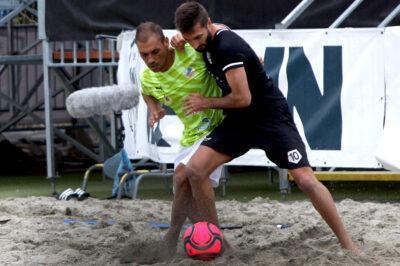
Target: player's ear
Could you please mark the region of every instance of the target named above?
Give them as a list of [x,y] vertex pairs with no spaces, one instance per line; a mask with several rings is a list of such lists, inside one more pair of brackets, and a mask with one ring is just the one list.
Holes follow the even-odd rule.
[[209,28],[212,24],[211,18],[209,17],[208,16],[207,22],[207,26],[209,26]]
[[170,47],[169,46],[169,38],[167,37],[165,37],[163,41],[163,45],[166,46]]

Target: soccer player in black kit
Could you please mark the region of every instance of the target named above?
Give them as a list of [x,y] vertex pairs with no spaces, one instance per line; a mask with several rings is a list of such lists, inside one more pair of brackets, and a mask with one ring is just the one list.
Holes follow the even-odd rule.
[[212,23],[205,8],[197,2],[188,2],[179,6],[175,14],[175,27],[182,33],[172,37],[172,44],[178,48],[186,41],[194,48],[202,53],[208,69],[217,81],[223,93],[223,97],[215,98],[206,98],[198,94],[190,94],[183,104],[188,115],[201,110],[211,108],[218,108],[223,109],[226,116],[222,123],[207,137],[188,163],[185,170],[190,182],[192,193],[201,216],[207,221],[218,225],[214,194],[208,179],[209,174],[218,166],[242,155],[252,148],[258,148],[264,150],[269,159],[282,168],[288,169],[300,189],[308,195],[313,205],[334,232],[343,248],[359,253],[359,248],[352,241],[343,224],[335,206],[332,196],[325,186],[317,180],[309,164],[305,148],[295,125],[286,100],[280,91],[266,74],[257,56],[250,46],[239,36],[222,25]]

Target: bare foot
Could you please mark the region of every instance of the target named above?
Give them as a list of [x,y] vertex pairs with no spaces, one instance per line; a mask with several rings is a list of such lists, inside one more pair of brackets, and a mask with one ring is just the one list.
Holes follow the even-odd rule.
[[175,255],[176,253],[176,248],[179,236],[180,230],[176,230],[172,227],[170,227],[167,232],[163,239],[163,247],[168,253],[171,257]]
[[356,255],[361,256],[365,256],[365,254],[363,250],[357,245],[353,243],[350,243],[352,244],[346,247],[343,246],[343,248],[351,252]]

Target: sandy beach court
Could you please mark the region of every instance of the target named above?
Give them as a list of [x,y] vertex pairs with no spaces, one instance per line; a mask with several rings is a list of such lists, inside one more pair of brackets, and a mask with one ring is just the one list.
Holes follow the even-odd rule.
[[[246,203],[231,201],[218,201],[217,206],[221,224],[243,225],[241,229],[223,230],[224,235],[232,245],[232,249],[210,263],[205,264],[188,258],[183,252],[181,243],[178,244],[178,254],[173,258],[161,261],[152,252],[155,243],[160,240],[166,231],[151,226],[148,222],[169,223],[171,203],[167,201],[151,200],[125,200],[119,201],[99,200],[90,198],[84,201],[62,201],[47,197],[31,197],[27,198],[12,198],[0,200],[0,265],[140,265],[144,264],[167,265],[400,265],[400,203],[376,203],[345,200],[336,204],[352,237],[363,249],[365,256],[357,256],[341,249],[336,238],[314,209],[310,202],[280,202],[262,198],[258,198]],[[278,224],[288,224],[289,227],[282,229],[278,228]]]

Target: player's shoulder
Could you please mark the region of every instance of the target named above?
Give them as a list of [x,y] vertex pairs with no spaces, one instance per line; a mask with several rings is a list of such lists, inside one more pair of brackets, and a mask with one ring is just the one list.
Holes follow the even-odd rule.
[[159,82],[159,80],[157,74],[149,69],[150,68],[146,67],[141,71],[140,76],[140,80],[141,82],[149,85],[151,84],[155,84]]
[[201,56],[201,53],[200,53],[193,48],[192,46],[187,43],[186,43],[183,50],[175,50],[175,52],[178,58],[186,58],[197,57]]
[[148,67],[144,67],[140,72],[140,79],[147,79],[151,77],[152,73],[152,72]]
[[229,29],[222,29],[216,33],[217,45],[217,49],[220,50],[230,50],[235,48],[235,47],[239,48],[242,47],[242,43],[243,41],[238,34],[237,34]]
[[223,43],[228,42],[232,40],[240,39],[239,35],[230,29],[224,29],[226,28],[222,29],[221,29],[216,32],[216,38],[218,38],[219,42]]
[[180,50],[180,51],[176,50],[175,55],[175,61],[174,66],[177,67],[187,67],[195,65],[199,66],[203,64],[204,64],[202,53],[201,53],[197,51],[188,44],[186,44],[184,50]]

